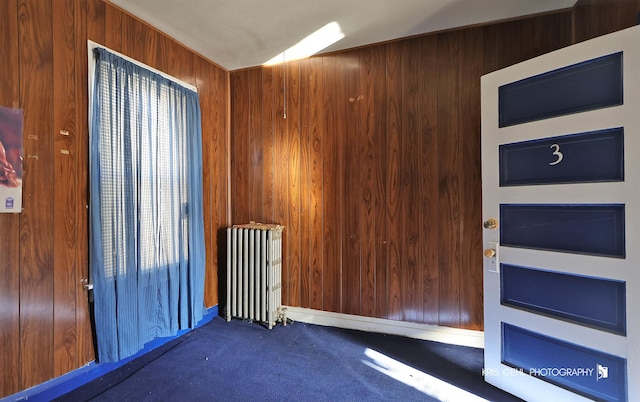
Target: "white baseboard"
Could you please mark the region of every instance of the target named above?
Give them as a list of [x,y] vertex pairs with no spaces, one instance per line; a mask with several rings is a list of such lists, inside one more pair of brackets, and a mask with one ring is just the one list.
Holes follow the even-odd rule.
[[480,331],[460,329],[442,326],[422,324],[338,313],[297,307],[283,306],[286,310],[286,317],[292,320],[312,324],[365,331],[404,336],[417,339],[433,341],[450,344],[479,348],[484,348],[484,332]]

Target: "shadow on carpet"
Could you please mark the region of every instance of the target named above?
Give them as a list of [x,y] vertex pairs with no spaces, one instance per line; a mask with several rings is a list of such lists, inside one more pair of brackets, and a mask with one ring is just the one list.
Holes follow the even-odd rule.
[[484,382],[482,375],[483,350],[395,336],[298,323],[276,326],[271,331],[258,324],[234,320],[229,323],[217,316],[213,321],[182,336],[123,366],[60,397],[56,401],[308,401],[483,401],[520,401],[514,397]]

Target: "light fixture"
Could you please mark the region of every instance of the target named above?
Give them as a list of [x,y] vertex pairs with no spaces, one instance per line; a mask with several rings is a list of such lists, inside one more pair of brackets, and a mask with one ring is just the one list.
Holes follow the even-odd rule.
[[339,24],[335,21],[327,24],[309,35],[297,43],[266,62],[263,65],[267,66],[305,58],[311,56],[344,38],[344,34]]
[[[287,118],[287,69],[286,62],[306,58],[324,49],[340,40],[345,36],[339,24],[335,20],[312,33],[297,43],[263,64],[265,67],[282,63],[284,76],[283,83],[283,119]],[[284,42],[286,45],[286,0],[285,0],[284,9],[285,21],[283,24],[283,36]]]

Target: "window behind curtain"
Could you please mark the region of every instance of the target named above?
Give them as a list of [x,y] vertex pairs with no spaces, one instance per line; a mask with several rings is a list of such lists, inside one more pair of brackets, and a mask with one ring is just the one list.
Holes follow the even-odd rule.
[[96,329],[98,356],[101,362],[116,361],[135,353],[148,341],[156,337],[174,335],[180,329],[194,326],[203,316],[204,274],[204,244],[202,206],[202,172],[200,107],[196,93],[156,73],[152,72],[101,48],[95,48],[96,64],[91,129],[91,271],[94,284]]

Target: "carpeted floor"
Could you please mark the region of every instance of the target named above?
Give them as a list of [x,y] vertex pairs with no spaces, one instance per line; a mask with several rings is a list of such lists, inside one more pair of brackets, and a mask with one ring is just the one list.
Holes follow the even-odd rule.
[[295,323],[269,330],[258,324],[234,320],[228,323],[218,316],[213,321],[57,399],[61,401],[302,401],[468,401],[478,400],[497,401],[517,401],[520,400],[484,382],[481,372],[483,363],[483,350],[395,336]]

